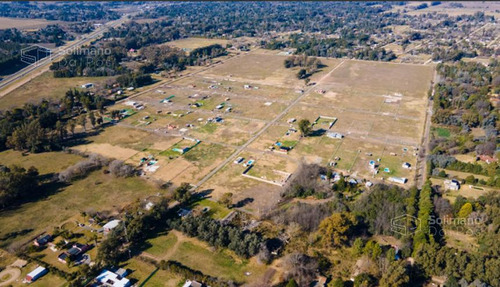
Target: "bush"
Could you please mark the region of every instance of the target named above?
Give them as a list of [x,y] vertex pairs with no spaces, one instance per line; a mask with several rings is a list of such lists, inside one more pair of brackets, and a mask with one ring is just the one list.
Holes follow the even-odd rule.
[[136,169],[131,166],[127,164],[120,160],[113,160],[109,165],[109,170],[112,175],[116,177],[130,177],[135,175],[136,173]]

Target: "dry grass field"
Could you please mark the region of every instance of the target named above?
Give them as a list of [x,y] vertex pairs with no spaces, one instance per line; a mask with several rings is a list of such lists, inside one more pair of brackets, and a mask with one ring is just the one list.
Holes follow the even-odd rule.
[[94,83],[95,88],[102,88],[109,77],[86,77],[64,78],[54,78],[52,72],[46,72],[32,79],[29,82],[0,98],[0,109],[5,109],[22,106],[25,103],[36,103],[44,99],[58,99],[63,97],[68,90],[73,88],[80,89],[82,84],[89,83]]
[[193,50],[197,48],[205,47],[211,45],[218,44],[222,46],[225,46],[228,42],[229,44],[229,40],[221,39],[196,38],[183,38],[185,39],[181,39],[165,43],[165,45],[176,47],[184,50],[188,52]]
[[16,28],[22,30],[28,30],[34,29],[36,30],[44,27],[48,25],[51,25],[63,23],[65,22],[59,21],[50,21],[43,19],[33,19],[25,18],[27,19],[20,18],[16,18],[0,17],[0,29],[5,29]]

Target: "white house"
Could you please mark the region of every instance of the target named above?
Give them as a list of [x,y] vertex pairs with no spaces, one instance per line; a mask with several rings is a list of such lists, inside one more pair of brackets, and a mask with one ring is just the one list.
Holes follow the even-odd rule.
[[460,184],[457,180],[453,179],[451,180],[446,180],[444,181],[445,189],[452,190],[459,190],[460,188]]
[[100,275],[96,277],[96,280],[99,284],[99,286],[114,287],[127,287],[131,286],[130,280],[119,275],[113,272],[106,270],[104,270]]

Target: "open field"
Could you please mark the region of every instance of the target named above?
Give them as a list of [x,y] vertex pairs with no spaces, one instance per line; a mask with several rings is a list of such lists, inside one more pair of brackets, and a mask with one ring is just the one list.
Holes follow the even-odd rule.
[[[447,14],[451,16],[466,15],[472,15],[478,12],[482,12],[486,15],[491,15],[497,17],[500,15],[497,11],[500,10],[500,3],[496,2],[482,1],[470,1],[464,2],[461,1],[457,2],[443,2],[439,5],[434,6],[430,6],[424,9],[416,10],[407,12],[407,14],[412,15],[417,15],[434,12],[442,14]],[[460,3],[464,7],[452,7],[451,4],[454,3]]]
[[27,19],[20,18],[16,18],[0,17],[0,29],[5,29],[16,28],[22,30],[28,30],[34,29],[36,30],[44,27],[48,25],[52,25],[65,23],[61,21],[50,21],[43,19],[37,19],[25,18]]
[[35,103],[40,101],[43,99],[57,99],[62,98],[69,89],[75,88],[80,89],[82,84],[89,83],[94,83],[95,88],[103,88],[106,81],[110,79],[110,77],[85,77],[63,78],[54,78],[52,72],[45,72],[42,74],[32,79],[28,82],[20,87],[0,98],[0,109],[4,109],[21,106],[25,103]]
[[[296,70],[284,68],[283,62],[286,57],[275,52],[261,49],[244,54],[198,74],[161,86],[132,99],[137,102],[145,104],[146,108],[122,121],[119,127],[110,127],[111,133],[104,132],[91,140],[93,144],[108,144],[137,151],[136,155],[127,154],[129,163],[134,163],[147,154],[156,155],[160,169],[150,175],[175,183],[188,182],[195,184],[216,167],[221,170],[200,187],[211,191],[215,199],[225,192],[233,192],[237,198],[257,198],[255,191],[257,187],[265,186],[269,193],[277,194],[278,187],[240,176],[244,169],[241,165],[223,164],[225,159],[244,145],[249,145],[238,154],[248,159],[265,159],[276,164],[281,160],[287,162],[285,171],[293,173],[299,161],[326,165],[334,160],[338,170],[356,177],[384,181],[393,176],[408,178],[410,186],[415,176],[416,148],[420,146],[428,91],[434,67],[430,66],[350,60],[342,62],[338,59],[320,59],[325,65],[310,81],[318,84],[304,94],[298,90],[308,89],[295,76]],[[288,119],[309,119],[312,123],[320,116],[338,118],[330,128],[328,121],[314,125],[312,137],[301,138],[296,134],[285,135],[290,127],[298,129],[297,122],[289,124]],[[197,139],[203,142],[182,156],[171,149],[183,136]],[[267,149],[277,142],[293,148],[286,154],[275,154]],[[261,178],[271,178],[276,175],[260,171],[261,165],[249,173]],[[380,159],[378,174],[374,176],[367,162]],[[337,132],[344,135],[344,139],[333,139],[326,136],[326,132]],[[164,140],[165,146],[153,148],[152,142]],[[254,201],[247,207],[254,210],[260,206]],[[217,117],[222,118],[220,122],[206,122]],[[412,166],[409,170],[401,166],[406,162]],[[127,107],[121,103],[117,108]]]
[[157,189],[143,179],[137,178],[114,178],[109,175],[103,174],[101,170],[92,173],[86,178],[79,180],[68,186],[53,187],[54,190],[45,199],[32,202],[28,202],[16,208],[7,210],[0,212],[0,224],[2,228],[0,232],[1,241],[0,246],[4,247],[16,240],[23,240],[47,230],[52,230],[53,224],[61,223],[74,216],[76,212],[88,210],[104,210],[115,211],[120,209],[137,199],[146,197],[157,193]]
[[229,40],[221,39],[198,38],[183,38],[185,39],[181,39],[165,43],[165,45],[176,47],[184,50],[188,52],[193,50],[197,48],[205,47],[211,45],[218,44],[224,47],[228,42],[229,44]]
[[58,172],[74,164],[83,158],[77,155],[64,153],[60,152],[48,152],[44,153],[23,155],[21,152],[12,150],[7,150],[0,153],[0,161],[2,165],[10,166],[13,165],[18,165],[26,169],[32,166],[36,167],[41,175],[48,174]]
[[[254,258],[248,259],[242,259],[229,250],[225,249],[215,249],[207,245],[206,243],[194,238],[187,237],[183,234],[177,231],[173,230],[169,234],[158,237],[147,242],[152,246],[144,252],[151,254],[157,258],[163,260],[175,260],[193,269],[202,271],[205,274],[222,278],[226,280],[232,280],[238,282],[247,282],[251,279],[262,276],[267,268],[265,264],[258,264]],[[245,275],[246,272],[250,272],[250,277]]]

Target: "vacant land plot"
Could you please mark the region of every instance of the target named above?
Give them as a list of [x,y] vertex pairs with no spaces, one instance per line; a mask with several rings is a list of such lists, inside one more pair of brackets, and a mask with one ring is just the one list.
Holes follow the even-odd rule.
[[185,39],[181,39],[165,43],[165,45],[176,47],[184,50],[188,52],[193,50],[197,48],[205,47],[211,45],[218,44],[224,47],[228,42],[229,44],[229,40],[221,39],[198,38],[183,38]]
[[27,169],[32,166],[36,167],[40,174],[46,174],[58,172],[74,164],[82,159],[82,157],[77,155],[64,153],[60,152],[49,152],[33,154],[29,154],[23,155],[23,153],[18,151],[11,150],[7,150],[0,153],[0,163],[7,166],[18,165]]
[[[497,11],[500,10],[500,3],[496,2],[482,1],[469,1],[467,2],[459,2],[462,7],[453,7],[451,4],[454,2],[444,2],[439,5],[433,6],[429,6],[428,8],[410,11],[406,14],[413,15],[419,15],[429,13],[436,12],[440,14],[447,14],[451,16],[468,15],[472,15],[478,12],[482,12],[486,15],[491,15],[497,17],[500,15]],[[417,6],[417,4],[413,6]]]
[[113,178],[112,176],[103,174],[102,171],[96,171],[84,179],[79,180],[68,186],[55,187],[51,194],[44,199],[36,202],[29,202],[24,204],[17,208],[14,208],[0,212],[0,226],[2,226],[0,233],[1,242],[0,246],[4,247],[16,240],[22,240],[46,230],[52,230],[53,224],[61,223],[73,216],[78,212],[91,209],[98,210],[118,210],[136,199],[142,198],[158,193],[157,189],[144,180],[139,178]]
[[[198,239],[187,237],[183,234],[175,230],[166,235],[147,242],[152,246],[144,252],[153,254],[157,258],[165,260],[175,260],[193,269],[202,271],[205,274],[222,278],[226,280],[231,280],[243,283],[251,279],[262,275],[268,267],[264,265],[257,264],[255,259],[243,259],[226,249],[214,249]],[[167,249],[158,245],[168,245]],[[245,275],[246,271],[250,273],[251,277]]]
[[4,109],[21,106],[25,103],[36,103],[44,99],[61,99],[69,89],[75,88],[80,89],[82,84],[89,83],[94,83],[96,88],[102,88],[105,82],[111,78],[109,77],[85,77],[63,78],[54,78],[52,72],[46,72],[41,75],[34,78],[27,83],[0,98],[0,109]]
[[50,21],[43,19],[30,19],[1,17],[0,18],[0,29],[6,29],[15,28],[23,30],[30,29],[39,29],[44,27],[48,25],[51,25],[63,23],[62,21]]

